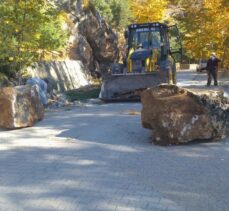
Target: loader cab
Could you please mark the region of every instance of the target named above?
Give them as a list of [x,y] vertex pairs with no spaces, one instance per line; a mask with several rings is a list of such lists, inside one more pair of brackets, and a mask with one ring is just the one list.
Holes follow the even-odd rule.
[[130,51],[135,51],[139,49],[143,49],[151,51],[151,55],[153,52],[157,52],[157,63],[160,63],[159,62],[167,59],[169,54],[173,55],[174,59],[176,59],[177,62],[181,60],[182,48],[179,32],[176,26],[173,26],[169,27],[165,24],[159,23],[145,23],[143,24],[131,24],[125,32],[125,37],[127,41],[127,53],[128,55]]
[[[161,34],[163,33],[161,28],[160,28],[159,24],[151,25],[153,24],[133,24],[128,27],[128,33],[126,33],[127,40],[128,50],[133,49],[134,51],[140,49],[154,49],[160,51],[160,53],[161,54],[161,47],[165,45],[163,37]],[[160,58],[162,56],[161,55],[158,57]]]

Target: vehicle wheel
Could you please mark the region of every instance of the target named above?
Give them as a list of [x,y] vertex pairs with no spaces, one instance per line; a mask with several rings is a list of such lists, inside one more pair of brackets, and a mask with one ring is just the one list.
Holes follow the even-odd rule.
[[169,65],[169,69],[168,76],[169,80],[168,83],[170,84],[174,84],[174,86],[177,82],[176,75],[176,66],[175,62],[171,62],[170,60]]
[[176,69],[173,73],[173,84],[176,85],[177,83],[177,73]]

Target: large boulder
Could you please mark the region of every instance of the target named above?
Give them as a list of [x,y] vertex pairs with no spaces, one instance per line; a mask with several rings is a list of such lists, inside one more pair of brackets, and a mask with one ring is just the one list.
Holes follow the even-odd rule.
[[27,127],[32,126],[36,122],[43,119],[44,115],[44,108],[39,98],[38,88],[35,86],[25,85],[27,86],[7,87],[0,89],[0,108],[1,112],[0,117],[0,127],[8,129],[13,129]]
[[226,125],[229,119],[229,102],[227,98],[223,97],[223,92],[219,91],[189,90],[180,88],[173,85],[161,85],[161,86],[145,90],[141,95],[141,100],[143,105],[142,112],[142,125],[146,128],[153,129],[153,142],[157,144],[163,145],[184,143],[196,140],[219,140],[224,136]]

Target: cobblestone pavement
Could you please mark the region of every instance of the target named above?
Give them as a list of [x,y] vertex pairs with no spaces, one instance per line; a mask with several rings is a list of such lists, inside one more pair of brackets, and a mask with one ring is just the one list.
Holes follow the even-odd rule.
[[56,112],[47,112],[44,120],[33,127],[14,131],[0,131],[0,210],[7,211],[23,210],[40,211],[56,210],[77,211],[139,210],[160,211],[166,210],[223,211],[229,210],[229,142],[227,138],[217,143],[194,143],[186,145],[164,147],[156,146],[150,143],[151,131],[141,128],[140,115],[135,111],[140,111],[141,107],[140,103],[120,103],[118,104],[88,104],[70,109],[60,110]]

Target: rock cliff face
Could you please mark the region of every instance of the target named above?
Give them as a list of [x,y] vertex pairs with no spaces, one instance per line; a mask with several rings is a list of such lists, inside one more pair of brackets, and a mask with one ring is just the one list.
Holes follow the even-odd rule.
[[81,60],[86,67],[93,73],[97,70],[101,73],[106,72],[110,65],[118,60],[118,53],[119,55],[118,46],[118,39],[116,35],[109,25],[106,22],[95,9],[91,8],[84,9],[83,0],[71,0],[63,2],[59,1],[60,2],[58,5],[65,9],[70,15],[70,19],[73,21],[70,27],[71,31],[69,42],[69,53],[70,59],[74,59]]
[[52,90],[48,90],[49,92],[55,89],[56,90],[60,92],[62,92],[73,89],[76,89],[82,86],[85,86],[90,84],[89,77],[90,73],[89,73],[87,68],[83,65],[81,61],[67,60],[69,61],[43,62],[39,62],[34,64],[33,67],[28,68],[28,70],[29,74],[33,77],[44,78],[48,79],[49,82],[48,87]]
[[221,139],[225,133],[226,125],[229,120],[229,102],[227,98],[223,97],[223,92],[215,91],[189,90],[170,85],[161,85],[161,86],[145,90],[142,94],[141,99],[143,104],[142,115],[142,125],[146,128],[153,129],[153,142],[157,144],[163,145],[184,143],[195,140],[207,140],[205,139],[217,140]]
[[60,9],[64,9],[68,13],[71,20],[69,24],[70,34],[68,47],[69,57],[70,59],[66,61],[54,62],[38,62],[28,69],[29,74],[33,77],[47,78],[50,82],[49,86],[51,90],[55,89],[61,92],[78,88],[82,86],[89,85],[90,81],[90,76],[100,76],[104,73],[106,73],[112,64],[117,61],[119,52],[118,49],[118,40],[116,35],[114,32],[96,10],[92,8],[84,9],[83,0],[55,0],[56,4]]

